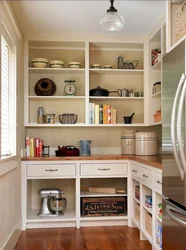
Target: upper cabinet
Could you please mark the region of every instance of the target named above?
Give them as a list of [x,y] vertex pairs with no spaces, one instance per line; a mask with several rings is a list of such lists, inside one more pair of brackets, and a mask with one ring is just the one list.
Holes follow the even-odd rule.
[[[142,126],[145,124],[144,117],[144,43],[120,43],[98,42],[92,42],[44,41],[25,41],[25,114],[25,126],[30,127],[50,127],[73,126]],[[37,124],[37,110],[40,105],[44,106],[45,113],[49,115],[42,124]],[[71,114],[77,115],[77,122],[73,125]],[[64,119],[59,120],[59,114],[64,114]],[[50,119],[50,114],[55,114],[55,119]],[[124,117],[129,117],[125,121]],[[134,114],[131,120],[129,118]]]
[[161,96],[162,74],[162,58],[166,51],[166,45],[165,47],[166,41],[165,37],[166,31],[165,21],[163,18],[162,20],[155,28],[152,32],[149,37],[149,45],[148,43],[149,51],[149,64],[148,85],[149,107],[149,125],[157,125],[162,123],[161,118]]
[[177,1],[166,1],[166,14],[167,14],[166,18],[167,32],[166,36],[167,40],[166,45],[167,43],[167,52],[168,52],[174,48],[177,45],[184,39],[186,38],[186,1],[182,1],[181,0]]

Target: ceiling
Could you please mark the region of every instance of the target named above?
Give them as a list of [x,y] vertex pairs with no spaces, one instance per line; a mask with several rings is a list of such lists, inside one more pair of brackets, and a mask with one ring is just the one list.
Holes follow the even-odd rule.
[[[100,1],[96,0],[92,1],[88,0],[80,1],[69,1],[60,0],[56,1],[52,0],[31,1],[25,0],[12,0],[12,4],[19,23],[24,35],[47,33],[45,34],[54,33],[60,34],[63,33],[83,33],[90,34],[88,33],[104,34],[109,32],[101,30],[98,26],[99,22],[106,12],[106,11],[110,6],[109,0]],[[126,23],[126,28],[120,31],[112,32],[112,33],[120,35],[146,35],[153,27],[165,14],[165,1],[125,1],[114,1],[114,7],[117,9],[119,14],[122,15]]]

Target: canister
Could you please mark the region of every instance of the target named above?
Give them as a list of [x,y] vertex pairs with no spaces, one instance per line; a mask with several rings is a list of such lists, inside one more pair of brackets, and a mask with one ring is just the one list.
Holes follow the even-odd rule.
[[122,155],[130,155],[135,154],[135,130],[127,130],[123,131],[121,138],[121,149]]
[[155,132],[136,132],[135,135],[135,154],[138,155],[157,155],[158,151],[158,142],[157,133]]

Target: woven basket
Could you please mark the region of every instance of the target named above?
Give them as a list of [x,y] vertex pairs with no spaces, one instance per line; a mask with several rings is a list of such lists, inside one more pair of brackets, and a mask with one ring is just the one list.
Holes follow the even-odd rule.
[[179,8],[176,12],[175,15],[175,37],[176,41],[177,41],[186,34],[186,0]]

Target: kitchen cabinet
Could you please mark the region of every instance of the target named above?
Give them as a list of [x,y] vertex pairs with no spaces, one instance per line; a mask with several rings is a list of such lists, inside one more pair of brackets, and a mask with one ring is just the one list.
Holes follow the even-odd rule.
[[[75,127],[90,126],[141,126],[145,125],[145,121],[144,108],[145,104],[144,100],[145,96],[121,97],[116,93],[117,89],[128,89],[137,92],[142,91],[144,94],[144,42],[139,43],[93,42],[88,41],[84,42],[50,41],[29,41],[25,40],[25,72],[24,76],[25,84],[25,106],[24,123],[26,127],[58,127],[71,126]],[[89,103],[93,103],[96,105],[109,105],[114,107],[117,113],[116,120],[116,124],[91,124],[90,121]],[[52,96],[37,96],[34,90],[35,85],[41,78],[48,78],[54,82],[56,86],[56,93]],[[48,66],[45,68],[33,68],[31,63],[33,58],[46,58],[49,62],[56,59],[64,61],[64,68],[51,68]],[[37,124],[37,110],[40,104],[44,107],[46,114],[55,114],[55,124]],[[58,115],[63,113],[73,113],[78,115],[78,121],[74,124],[60,124]],[[117,57],[122,54],[124,61],[132,61],[137,60],[139,63],[137,67],[132,69],[118,69],[118,62]],[[116,91],[112,93],[105,97],[101,96],[89,96],[89,91],[99,86],[110,91]],[[64,87],[66,86],[65,80],[75,80],[76,91],[75,95],[65,95]],[[124,124],[123,116],[129,116],[134,112],[132,124]],[[68,63],[72,61],[77,61],[81,63],[81,68],[69,68]],[[100,64],[102,68],[92,68],[92,64]],[[112,65],[111,69],[104,69],[104,65]]]
[[157,230],[161,229],[162,225],[161,209],[162,203],[162,170],[146,165],[134,162],[130,162],[131,178],[131,189],[132,197],[131,201],[132,213],[131,218],[134,226],[138,228],[140,232],[140,239],[142,240],[147,239],[152,245],[154,249],[160,249],[158,234]]
[[162,123],[161,118],[161,97],[162,75],[162,58],[163,56],[166,52],[166,39],[165,41],[166,33],[166,29],[165,22],[164,18],[163,18],[152,31],[150,35],[149,36],[149,82],[148,86],[149,88],[148,92],[149,100],[149,125],[158,125]]
[[185,10],[185,1],[181,0],[179,1],[175,1],[171,0],[173,1],[167,1],[166,4],[166,24],[167,28],[166,35],[166,45],[167,53],[175,47],[180,43],[186,38],[186,32],[185,25],[186,21]]

